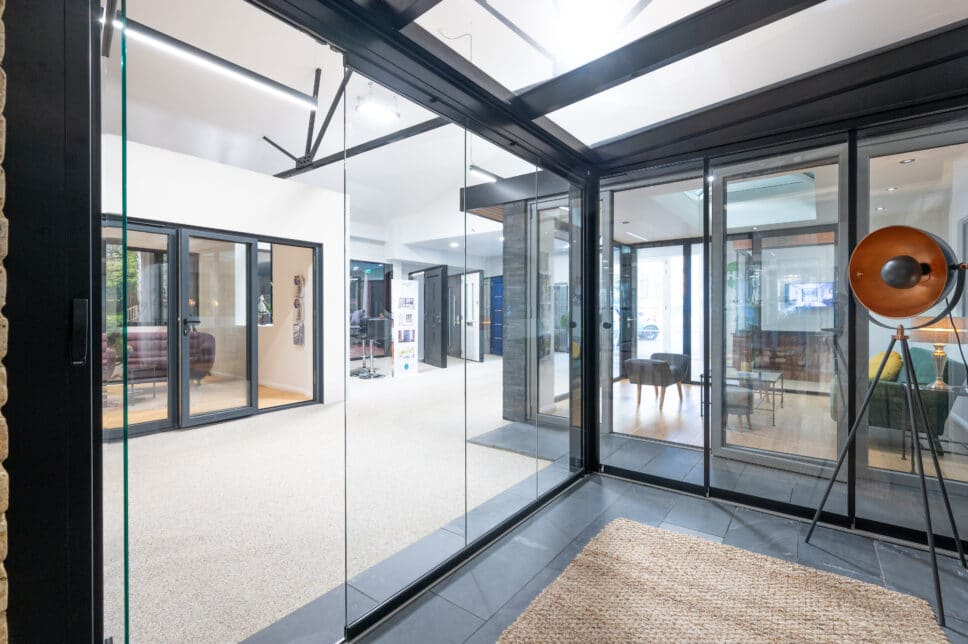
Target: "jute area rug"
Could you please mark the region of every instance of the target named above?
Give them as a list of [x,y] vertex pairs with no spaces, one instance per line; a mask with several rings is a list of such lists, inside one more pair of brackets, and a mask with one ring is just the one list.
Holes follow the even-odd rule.
[[948,642],[927,601],[874,585],[694,537],[671,532],[618,518],[596,535],[556,581],[549,585],[502,635],[500,643],[579,642]]

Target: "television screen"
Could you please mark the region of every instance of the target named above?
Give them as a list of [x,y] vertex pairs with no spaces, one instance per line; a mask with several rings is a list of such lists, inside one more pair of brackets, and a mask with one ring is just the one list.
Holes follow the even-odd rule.
[[787,284],[787,304],[795,308],[819,308],[830,307],[834,305],[834,282],[809,282],[805,283]]

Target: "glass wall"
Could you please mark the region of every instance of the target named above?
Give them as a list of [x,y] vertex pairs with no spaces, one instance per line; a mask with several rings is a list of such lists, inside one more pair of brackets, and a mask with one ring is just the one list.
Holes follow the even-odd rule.
[[[553,178],[554,194],[538,194],[539,177],[548,174],[452,123],[355,156],[353,148],[389,126],[375,121],[369,109],[356,109],[371,102],[388,111],[391,127],[433,118],[430,113],[354,73],[347,88],[345,185],[348,198],[349,332],[352,348],[357,333],[367,345],[365,359],[347,361],[346,488],[347,623],[354,623],[573,474],[581,466],[580,397],[580,201],[565,182]],[[439,594],[473,612],[463,589],[444,585]],[[386,347],[370,354],[371,339]]]
[[[861,231],[868,232],[894,225],[910,226],[930,233],[950,244],[960,262],[966,255],[966,205],[968,201],[968,132],[963,123],[865,139],[859,148]],[[952,535],[936,481],[930,478],[936,471],[929,447],[936,449],[962,539],[968,529],[964,519],[968,501],[968,452],[965,448],[968,412],[965,396],[966,372],[963,343],[967,337],[966,306],[962,300],[947,317],[922,329],[909,330],[912,364],[931,425],[932,441],[921,433],[921,442],[935,534]],[[908,381],[900,350],[895,349],[902,367],[898,374],[891,372],[876,385],[860,441],[857,496],[857,517],[920,530],[924,529],[917,465],[912,453],[913,437],[902,385]],[[859,328],[858,364],[864,368],[886,350],[893,332],[870,321]],[[908,327],[923,325],[945,310],[942,302],[916,319],[880,320],[891,326],[901,323]],[[858,389],[868,387],[868,379],[859,374]]]

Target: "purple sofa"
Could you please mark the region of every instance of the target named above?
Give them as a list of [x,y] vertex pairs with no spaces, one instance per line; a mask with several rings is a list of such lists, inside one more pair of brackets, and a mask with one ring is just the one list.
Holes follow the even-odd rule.
[[[127,358],[129,382],[164,380],[168,378],[168,330],[137,331],[129,329],[127,341],[128,345],[128,354]],[[215,337],[209,333],[193,332],[189,336],[189,369],[190,379],[200,384],[202,379],[209,375],[214,364],[216,345]],[[102,377],[105,382],[112,376],[119,359],[117,351],[108,346],[106,334],[102,334]]]

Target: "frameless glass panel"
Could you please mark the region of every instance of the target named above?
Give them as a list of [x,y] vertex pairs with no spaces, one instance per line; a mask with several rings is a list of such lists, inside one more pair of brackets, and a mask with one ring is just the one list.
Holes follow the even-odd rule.
[[[460,207],[461,190],[465,187],[465,133],[463,127],[448,125],[345,159],[349,285],[347,311],[343,319],[352,351],[346,362],[346,612],[347,622],[353,623],[461,550],[469,538],[465,520],[468,491],[465,387],[466,365],[480,366],[480,292],[484,258],[470,255],[465,245],[465,216]],[[380,114],[353,108],[353,92],[346,95],[346,150],[366,140],[359,136],[373,127]],[[404,111],[407,100],[374,83],[374,91]],[[500,472],[490,472],[478,479],[494,483],[493,491],[501,491]],[[365,348],[365,357],[356,360],[354,344]],[[473,293],[477,306],[467,298]]]
[[[99,57],[100,131],[109,135],[98,142],[101,152],[100,163],[101,235],[102,251],[100,273],[102,318],[94,324],[100,324],[101,344],[101,469],[100,491],[101,495],[101,534],[94,537],[100,539],[102,562],[101,570],[103,611],[101,616],[104,640],[126,641],[128,636],[128,620],[127,529],[125,511],[127,484],[126,450],[127,430],[125,382],[126,378],[126,280],[124,170],[122,164],[126,110],[125,96],[122,91],[127,43],[115,21],[120,25],[125,21],[125,4],[121,2],[120,11],[107,23],[102,23],[99,29],[112,31],[107,48]],[[108,226],[107,217],[113,217],[115,226]]]
[[535,0],[528,2],[509,0],[445,0],[418,18],[415,22],[508,89],[516,90],[556,76],[602,56],[712,4],[715,0],[655,0],[648,2],[633,0],[603,0],[593,3],[582,0]]
[[[841,232],[838,148],[718,169],[713,212],[722,251],[714,265],[713,280],[724,307],[714,324],[713,346],[723,348],[713,354],[712,386],[713,394],[711,485],[792,504],[809,506],[817,502],[829,471],[825,464],[836,457],[842,425],[837,383],[847,364],[836,357],[844,352],[845,286],[841,277],[846,245]],[[846,488],[839,484],[826,509],[842,513],[846,507]],[[808,161],[826,158],[824,163]]]
[[[318,135],[323,117],[343,76],[342,57],[315,39],[242,0],[205,3],[128,0],[129,36],[127,59],[126,212],[132,231],[169,230],[173,236],[167,271],[175,276],[167,299],[176,319],[171,322],[169,375],[177,374],[171,426],[142,432],[133,424],[127,442],[128,567],[130,582],[130,641],[242,641],[259,634],[258,640],[279,641],[290,626],[285,619],[307,604],[325,607],[307,638],[335,642],[343,628],[343,383],[344,345],[343,189],[312,175],[287,178],[274,176],[296,163],[262,137],[299,156],[304,156],[311,110],[319,106],[313,134]],[[145,323],[131,326],[125,349],[134,357],[160,322],[155,301],[141,294],[124,309]],[[130,361],[128,372],[144,380],[128,386],[131,409],[161,399],[161,382],[147,369],[164,365]],[[121,194],[113,169],[122,167],[119,129],[102,130],[103,194]],[[330,300],[321,339],[310,330],[322,318],[320,279]],[[267,394],[304,399],[307,404],[266,407]],[[327,129],[342,151],[341,115]],[[117,77],[102,78],[106,95],[122,91]],[[144,269],[154,259],[144,254],[134,261]],[[319,266],[314,266],[310,248],[319,250]],[[315,403],[314,385],[328,404]],[[108,633],[117,642],[126,639],[116,629]],[[311,96],[318,68],[319,95]],[[108,201],[106,215],[121,212]]]
[[[466,162],[469,169],[465,220],[465,244],[470,280],[466,285],[465,312],[468,358],[466,365],[467,535],[470,542],[537,498],[537,471],[568,451],[559,444],[559,451],[539,454],[536,422],[527,414],[526,349],[529,344],[527,271],[527,202],[535,197],[538,169],[468,132]],[[478,169],[506,180],[516,176],[521,183],[521,192],[511,198],[490,194],[495,183]],[[484,339],[479,352],[474,352],[474,337]],[[475,281],[483,274],[483,287],[479,291]],[[477,292],[483,293],[479,306],[474,304]],[[431,272],[424,271],[424,279],[433,279]],[[483,328],[480,334],[473,330],[477,323]],[[469,270],[481,266],[482,273]]]
[[867,0],[859,2],[823,2],[573,104],[550,113],[549,117],[584,143],[591,145],[790,79],[968,18],[968,4],[946,0],[928,0],[919,4],[917,13],[912,14],[906,0]]
[[[928,231],[952,246],[959,261],[964,261],[968,228],[963,217],[968,199],[968,132],[961,123],[932,131],[917,131],[869,141],[859,149],[861,175],[868,187],[860,202],[868,232],[897,224]],[[937,534],[952,535],[936,480],[931,448],[935,448],[963,539],[968,526],[963,519],[968,503],[968,436],[968,407],[964,342],[968,337],[966,307],[963,301],[957,304],[951,315],[924,328],[909,330],[912,365],[926,409],[933,440],[926,438],[921,425],[921,444],[934,530]],[[904,384],[909,381],[901,350],[895,347],[891,367],[875,387],[860,445],[857,493],[857,516],[924,531],[920,487]],[[892,328],[886,329],[872,322],[863,325],[859,339],[867,335],[859,356],[858,391],[865,391],[897,324],[922,325],[944,311],[943,302],[915,319],[894,320],[876,318]]]

